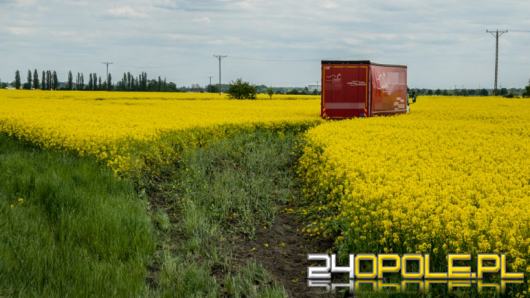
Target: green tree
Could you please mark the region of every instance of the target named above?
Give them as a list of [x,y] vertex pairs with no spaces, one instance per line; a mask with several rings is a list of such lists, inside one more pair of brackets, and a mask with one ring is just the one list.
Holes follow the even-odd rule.
[[32,87],[32,74],[30,70],[28,70],[27,76],[27,80],[25,84],[24,85],[24,89],[30,90]]
[[270,99],[272,99],[273,93],[274,95],[274,91],[273,89],[269,87],[267,90],[267,94],[268,94]]
[[110,91],[111,89],[112,91],[112,77],[110,73],[109,73],[107,77],[106,85],[106,89]]
[[76,90],[84,90],[84,76],[83,74],[78,72],[77,74],[76,83]]
[[245,82],[241,79],[237,79],[237,80],[232,82],[229,87],[228,92],[230,98],[237,99],[255,99],[256,97],[256,87],[247,82]]
[[18,69],[15,74],[15,83],[14,81],[15,87],[16,89],[20,89],[21,85],[21,82],[20,73]]
[[47,82],[46,79],[46,72],[44,71],[42,71],[41,82],[41,88],[42,90],[46,90],[47,89],[46,82]]
[[52,86],[54,90],[57,90],[59,86],[58,76],[57,75],[56,71],[53,71],[52,76]]
[[508,91],[507,88],[501,88],[499,94],[500,96],[504,96],[508,95]]
[[482,96],[488,96],[489,94],[488,90],[483,88],[482,90],[481,88],[479,95]]
[[210,84],[206,87],[206,91],[209,93],[217,93],[219,92],[219,88],[215,85]]
[[525,92],[523,93],[523,97],[530,97],[530,81],[529,79],[528,86],[525,87]]
[[71,71],[69,71],[68,74],[67,88],[68,90],[72,90],[73,88],[73,76]]
[[89,73],[88,89],[89,90],[93,90],[93,78],[92,73]]
[[46,82],[47,90],[51,90],[53,87],[53,80],[52,73],[49,69],[46,73]]
[[33,88],[35,89],[39,89],[40,87],[38,73],[38,72],[35,68],[33,75]]

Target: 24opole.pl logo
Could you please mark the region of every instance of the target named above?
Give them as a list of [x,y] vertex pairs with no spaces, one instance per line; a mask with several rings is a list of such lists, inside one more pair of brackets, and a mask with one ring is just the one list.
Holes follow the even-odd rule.
[[[389,289],[400,291],[406,291],[414,285],[417,290],[428,292],[433,284],[445,284],[449,291],[459,288],[468,288],[475,285],[478,292],[483,292],[486,288],[499,293],[504,293],[508,284],[523,284],[525,277],[523,273],[515,272],[508,272],[506,256],[502,254],[493,254],[478,254],[475,259],[476,272],[473,272],[471,266],[472,258],[470,254],[448,254],[447,259],[447,272],[433,272],[429,254],[406,254],[402,255],[394,254],[349,254],[347,265],[337,265],[337,254],[308,254],[308,261],[321,262],[322,266],[308,266],[308,287],[321,287],[327,290],[335,290],[339,288],[346,288],[353,291],[361,286],[369,285],[371,289],[375,291]],[[349,278],[347,283],[335,283],[331,282],[333,274],[347,275]],[[401,277],[399,281],[388,281],[383,278],[390,276]]]

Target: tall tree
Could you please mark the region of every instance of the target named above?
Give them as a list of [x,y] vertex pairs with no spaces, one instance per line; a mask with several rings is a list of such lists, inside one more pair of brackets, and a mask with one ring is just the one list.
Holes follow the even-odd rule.
[[68,74],[67,88],[68,90],[72,90],[73,88],[73,76],[71,71],[69,71]]
[[89,90],[93,90],[93,82],[92,73],[89,73],[88,89]]
[[35,68],[33,75],[33,88],[35,89],[39,89],[40,87],[38,73],[38,72]]
[[46,90],[47,89],[46,82],[46,75],[45,71],[42,71],[41,82],[42,83],[41,86],[42,84],[41,88],[42,90]]
[[27,77],[27,81],[24,87],[26,89],[31,89],[32,87],[32,74],[30,70],[28,70]]
[[107,77],[106,87],[107,87],[106,89],[110,91],[111,89],[112,91],[112,75],[109,73]]
[[21,82],[20,73],[18,69],[15,74],[15,87],[16,89],[20,89],[21,85]]
[[122,80],[120,86],[121,84],[121,90],[127,90],[127,76],[125,72],[123,75],[123,76]]
[[58,77],[56,72],[54,69],[52,76],[52,81],[53,89],[56,90],[58,89],[59,85]]
[[53,87],[52,80],[53,82],[52,77],[52,73],[49,69],[46,73],[46,80],[47,90],[51,90]]

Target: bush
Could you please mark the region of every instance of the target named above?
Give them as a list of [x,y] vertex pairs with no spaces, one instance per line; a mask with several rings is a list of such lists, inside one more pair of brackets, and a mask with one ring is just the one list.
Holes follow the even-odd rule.
[[525,89],[526,89],[524,95],[523,93],[523,97],[530,97],[530,81],[529,84]]
[[256,97],[256,87],[252,85],[251,85],[247,82],[245,82],[241,79],[237,79],[237,80],[231,83],[229,87],[228,93],[230,97],[230,98],[237,99],[255,99]]
[[268,88],[267,90],[267,94],[268,94],[270,99],[272,99],[272,97],[274,94],[274,90],[272,88]]
[[211,85],[211,84],[207,86],[206,91],[209,93],[218,93],[220,89],[219,88],[219,87],[215,85]]

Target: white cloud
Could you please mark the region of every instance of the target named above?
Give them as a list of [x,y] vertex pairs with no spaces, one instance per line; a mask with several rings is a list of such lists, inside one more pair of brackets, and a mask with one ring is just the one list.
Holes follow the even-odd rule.
[[7,32],[13,35],[29,35],[33,33],[34,31],[34,29],[30,27],[16,26],[10,26],[6,27]]
[[15,0],[16,4],[21,5],[32,5],[36,3],[36,0]]
[[209,17],[205,16],[201,17],[199,17],[192,20],[197,23],[209,24],[211,21],[211,19]]
[[127,5],[123,6],[115,6],[107,10],[107,15],[114,17],[125,18],[143,18],[147,16],[147,14],[137,9]]
[[333,9],[338,7],[338,5],[335,0],[323,0],[320,5],[324,8],[329,9]]

